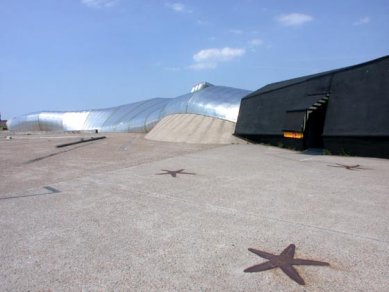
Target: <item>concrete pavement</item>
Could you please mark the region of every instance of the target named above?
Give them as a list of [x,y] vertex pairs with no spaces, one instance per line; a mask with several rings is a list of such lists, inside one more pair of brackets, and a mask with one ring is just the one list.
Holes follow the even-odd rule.
[[[12,140],[0,139],[0,161],[9,171],[1,170],[0,197],[0,258],[0,291],[27,290],[75,290],[194,291],[386,291],[389,286],[389,160],[367,158],[309,155],[262,145],[229,145],[225,146],[167,143],[144,140],[141,134],[117,134],[80,148],[69,148],[67,152],[56,154],[54,135],[17,136]],[[330,267],[312,266],[294,266],[307,285],[301,287],[278,268],[257,273],[243,273],[244,269],[267,261],[247,250],[253,248],[277,255],[291,243],[296,245],[296,258],[330,262]],[[181,170],[196,174],[156,175],[164,170]],[[360,166],[348,169],[342,166]]]

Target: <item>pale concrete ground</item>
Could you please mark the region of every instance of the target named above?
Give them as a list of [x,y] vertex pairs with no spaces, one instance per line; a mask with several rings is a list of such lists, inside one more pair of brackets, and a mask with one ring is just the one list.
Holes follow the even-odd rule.
[[[389,161],[382,159],[307,155],[287,150],[258,145],[230,145],[224,146],[166,143],[143,140],[143,134],[109,134],[107,139],[73,146],[58,151],[54,146],[74,138],[58,134],[17,135],[12,141],[0,136],[0,229],[0,291],[125,290],[142,291],[389,291]],[[303,287],[291,280],[279,269],[250,274],[242,272],[245,268],[267,261],[246,250],[254,248],[277,254],[293,242],[296,246],[296,257],[329,262],[331,267],[295,266],[307,284]],[[197,175],[178,174],[176,178],[166,175],[155,175],[163,169],[174,170],[184,169]],[[329,166],[337,163],[352,165],[360,164],[363,169],[353,170]],[[56,188],[60,193],[53,193],[44,187]]]
[[[83,133],[79,134],[63,133],[43,133],[14,134],[7,132],[0,132],[0,173],[1,181],[0,188],[1,192],[9,192],[34,187],[40,187],[43,182],[51,183],[78,178],[81,175],[99,173],[132,166],[204,149],[215,147],[217,145],[200,145],[180,143],[169,143],[149,141],[144,139],[144,134],[101,134]],[[98,137],[107,135],[108,139],[87,143],[56,149],[56,145],[77,141],[83,138]],[[7,140],[6,136],[11,136],[12,140]]]

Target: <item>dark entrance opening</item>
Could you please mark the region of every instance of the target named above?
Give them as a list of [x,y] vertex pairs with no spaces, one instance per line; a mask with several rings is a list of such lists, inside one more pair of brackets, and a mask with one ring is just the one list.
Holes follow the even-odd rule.
[[322,137],[324,126],[327,108],[327,104],[325,104],[309,113],[304,132],[304,149],[311,148],[323,148],[323,137]]

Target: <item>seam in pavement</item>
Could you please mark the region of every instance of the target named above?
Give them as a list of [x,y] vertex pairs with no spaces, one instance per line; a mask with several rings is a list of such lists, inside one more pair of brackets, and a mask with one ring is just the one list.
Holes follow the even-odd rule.
[[[123,170],[130,169],[151,163],[154,163],[166,160],[175,159],[173,158],[182,157],[196,153],[206,151],[217,148],[229,146],[230,144],[224,145],[226,144],[222,144],[210,148],[191,151],[186,153],[176,154],[172,154],[172,156],[167,157],[163,157],[163,158],[150,161],[145,161],[135,164],[128,166],[123,166],[113,169],[103,170],[99,171],[99,168],[97,168],[86,170],[87,171],[94,172],[88,174],[82,177],[92,177],[95,175],[108,174]],[[21,191],[14,191],[2,193],[0,191],[0,195],[11,196],[15,194],[19,194],[27,192],[31,192],[44,186],[41,185],[33,187],[29,187]],[[70,181],[74,181],[80,178],[76,176],[72,177],[55,180],[45,183],[50,185],[64,183]],[[16,167],[23,167],[26,162],[24,162]],[[113,164],[106,166],[109,167]],[[81,147],[86,146],[82,145]],[[57,153],[54,155],[58,155]]]
[[[220,211],[224,213],[230,214],[242,217],[246,216],[250,216],[256,218],[262,218],[268,220],[285,223],[292,225],[295,225],[323,231],[331,233],[335,233],[358,238],[387,244],[389,242],[381,239],[365,236],[353,233],[317,226],[302,223],[283,219],[265,216],[261,216],[256,213],[250,212],[246,212],[243,214],[238,210],[234,208],[230,208],[207,203],[208,204],[204,204],[200,203],[190,200],[177,198],[170,195],[162,194],[150,191],[138,190],[137,192],[153,198],[157,198],[162,199],[184,203],[198,208],[207,209],[211,209]],[[22,198],[38,196],[37,193],[33,195],[29,195],[1,198],[5,200],[8,199]],[[188,188],[184,191],[192,190],[197,188],[197,185],[192,187]],[[181,191],[174,192],[171,194],[179,194],[183,192],[182,189]],[[62,190],[61,193],[67,193],[67,190]],[[48,193],[46,194],[39,194],[39,196],[50,194]],[[130,199],[134,200],[134,196]]]
[[[199,208],[215,209],[226,213],[234,215],[238,215],[242,217],[246,215],[257,218],[263,218],[268,220],[286,223],[288,224],[301,226],[324,231],[331,233],[335,233],[363,239],[368,240],[374,241],[387,244],[389,242],[387,241],[376,238],[361,235],[333,229],[301,223],[272,217],[263,216],[259,216],[258,214],[251,212],[247,212],[243,215],[236,209],[218,206],[211,204],[200,204],[190,200],[181,199],[167,195],[163,195],[152,192],[143,191],[143,193],[151,197],[155,198],[166,199],[174,201],[182,202]],[[193,189],[197,187],[191,188]]]
[[[302,223],[290,221],[283,219],[271,217],[263,216],[259,216],[258,214],[251,212],[246,212],[245,215],[251,216],[257,218],[263,218],[269,220],[295,225],[306,227],[313,229],[325,231],[331,233],[336,233],[359,238],[378,242],[387,244],[389,241],[382,240],[375,238],[347,232],[318,226],[310,225]],[[228,208],[220,206],[209,204],[200,204],[193,201],[181,199],[167,195],[163,195],[148,191],[142,191],[140,192],[152,197],[182,202],[194,206],[204,208],[210,208],[218,210],[227,213],[235,215],[244,216],[236,209]],[[189,155],[191,155],[206,151],[213,150],[217,148],[232,146],[228,144],[229,145],[222,145],[206,149],[203,149],[191,152],[183,153],[179,155],[173,155],[170,157],[164,157],[164,158],[151,161],[145,161],[134,165],[121,167],[104,171],[93,173],[84,177],[92,177],[97,174],[108,174],[127,169],[131,169],[142,165],[159,162],[161,161],[174,159],[178,157],[183,157]],[[68,178],[63,180],[54,181],[49,184],[57,184],[65,182],[72,180],[72,178]],[[33,187],[25,190],[25,192],[32,190],[37,189],[37,187]],[[15,196],[15,192],[14,192],[4,194],[8,195],[14,194]],[[19,196],[22,197],[29,197],[33,195],[31,195]],[[192,188],[188,188],[188,190],[197,188],[197,186]],[[183,191],[178,191],[177,194]]]

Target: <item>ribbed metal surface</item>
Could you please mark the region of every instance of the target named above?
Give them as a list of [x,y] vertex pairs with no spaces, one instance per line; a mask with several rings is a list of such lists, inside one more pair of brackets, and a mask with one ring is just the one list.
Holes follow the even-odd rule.
[[187,110],[188,113],[199,114],[207,116],[216,117],[225,120],[236,122],[239,111],[240,102],[242,98],[251,92],[239,89],[220,86],[211,86],[199,91],[194,93],[191,99],[189,100]]
[[237,120],[241,98],[249,94],[250,91],[220,86],[213,86],[207,83],[207,86],[193,92],[174,98],[156,98],[111,108],[95,110],[67,112],[43,112],[28,114],[14,118],[8,121],[7,125],[10,130],[15,131],[65,131],[88,130],[97,130],[100,132],[148,132],[164,117],[169,115],[189,113],[213,117],[234,122]]
[[64,114],[55,112],[41,112],[38,117],[39,121],[39,126],[40,130],[45,131],[61,131],[63,128],[63,118]]

